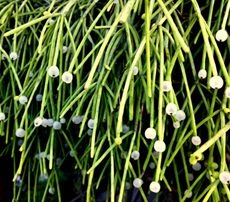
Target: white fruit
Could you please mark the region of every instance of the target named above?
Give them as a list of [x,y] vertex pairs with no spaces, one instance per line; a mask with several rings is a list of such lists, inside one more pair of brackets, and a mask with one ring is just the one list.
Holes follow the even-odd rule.
[[136,178],[133,182],[133,186],[137,188],[140,188],[142,184],[142,180],[140,178]]
[[3,54],[2,53],[1,60],[5,60],[6,58],[7,57]]
[[186,117],[186,115],[184,111],[182,110],[180,110],[176,112],[175,116],[178,121],[181,121],[185,119]]
[[65,118],[61,118],[60,121],[60,123],[64,124],[65,122],[66,124],[66,119]]
[[16,136],[19,137],[24,137],[25,135],[25,130],[21,128],[20,128],[16,130]]
[[34,75],[32,71],[30,71],[29,76],[30,78],[34,76],[32,75]]
[[61,123],[57,121],[56,120],[53,124],[53,128],[56,130],[60,130],[61,128]]
[[68,72],[64,72],[62,76],[62,81],[68,84],[72,82],[73,78],[73,77],[72,73]]
[[172,85],[170,81],[163,81],[163,91],[165,92],[169,92],[171,90],[172,86]]
[[5,119],[6,117],[4,113],[0,112],[0,121],[6,120]]
[[149,165],[150,168],[153,169],[156,167],[155,163],[153,162],[152,161]]
[[205,69],[201,69],[198,73],[198,77],[202,79],[205,79],[207,76],[207,71]]
[[123,133],[128,133],[130,129],[130,127],[126,125],[123,125],[122,130]]
[[188,174],[189,178],[189,181],[193,181],[194,177],[194,175],[190,173]]
[[63,46],[63,53],[66,53],[68,51],[68,47],[67,46]]
[[93,130],[92,129],[88,129],[87,132],[88,135],[91,136],[93,132]]
[[201,165],[198,161],[196,164],[192,165],[192,167],[195,171],[199,171],[201,169]]
[[218,30],[215,36],[217,41],[222,42],[226,41],[228,36],[228,35],[227,31],[223,30],[219,30],[219,32]]
[[140,153],[138,151],[134,150],[131,154],[131,157],[135,160],[136,160],[140,157]]
[[192,143],[197,146],[201,144],[201,138],[198,136],[193,136],[192,139]]
[[138,67],[136,66],[135,66],[133,71],[134,75],[137,75],[139,70],[138,71]]
[[93,119],[89,119],[88,123],[88,127],[91,129],[95,128],[94,127],[94,120]]
[[40,117],[37,117],[34,121],[34,126],[37,127],[41,125],[43,121]]
[[56,66],[51,66],[48,70],[49,77],[50,76],[54,78],[58,76],[59,74],[59,68]]
[[174,122],[173,123],[173,127],[177,129],[180,127],[180,122],[178,121]]
[[167,103],[166,109],[166,113],[171,116],[176,114],[177,110],[177,106],[173,103],[169,103],[168,105]]
[[210,79],[210,83],[209,81],[211,87],[214,89],[220,89],[223,85],[224,84],[223,79],[219,76],[214,76]]
[[19,57],[18,56],[16,52],[11,52],[10,54],[10,58],[11,60],[15,60]]
[[145,137],[148,139],[154,139],[156,136],[156,130],[153,128],[147,128],[145,131]]
[[[187,197],[187,198],[191,198],[192,196],[192,191],[190,191]],[[184,193],[185,196],[188,191],[188,189],[186,189]]]
[[159,152],[155,151],[154,150],[153,155],[156,156],[154,157],[158,159],[159,157]]
[[230,173],[226,171],[224,171],[220,173],[219,177],[220,181],[224,184],[230,184]]
[[151,182],[150,186],[150,190],[155,193],[158,193],[159,192],[161,187],[159,183],[154,181],[152,182]]
[[36,96],[36,100],[39,102],[41,102],[43,97],[43,95],[41,94],[37,94]]
[[166,146],[164,142],[165,141],[158,140],[154,143],[154,147],[155,151],[160,152],[164,152],[166,148]]
[[126,182],[125,186],[126,190],[129,190],[131,187],[130,183],[128,182]]
[[229,98],[230,98],[230,87],[227,87],[225,91],[226,97]]
[[28,102],[28,98],[25,96],[20,96],[19,99],[20,104],[26,104]]
[[82,121],[80,116],[76,117],[75,115],[72,119],[72,122],[75,124],[80,124],[81,122]]

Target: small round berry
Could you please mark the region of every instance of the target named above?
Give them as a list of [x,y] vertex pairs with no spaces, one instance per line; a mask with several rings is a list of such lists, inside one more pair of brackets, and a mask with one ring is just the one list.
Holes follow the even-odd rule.
[[122,143],[122,139],[119,137],[118,137],[114,139],[116,140],[115,141],[116,145],[120,145]]
[[202,166],[201,165],[198,161],[197,163],[192,166],[193,170],[198,171],[200,170]]
[[159,192],[161,187],[159,183],[154,181],[150,183],[150,190],[155,193],[158,193]]
[[46,157],[49,161],[50,159],[50,154],[46,155]]
[[39,102],[41,102],[43,98],[43,95],[41,94],[37,94],[36,96],[36,100]]
[[50,123],[48,119],[44,118],[42,120],[42,126],[45,127],[50,126]]
[[119,0],[113,0],[115,1],[112,3],[117,4],[119,3]]
[[140,178],[136,178],[133,182],[133,186],[137,188],[140,188],[143,182],[142,181]]
[[224,184],[230,184],[230,173],[226,171],[224,171],[220,173],[219,176],[220,181]]
[[[122,159],[125,159],[125,157],[123,153],[121,151],[120,156]],[[124,152],[127,157],[127,152],[125,150]]]
[[49,20],[49,25],[52,25],[54,22],[54,20],[52,19]]
[[53,124],[54,131],[55,130],[60,130],[61,128],[61,123],[57,121],[56,120]]
[[1,56],[1,60],[5,60],[6,58],[6,57],[3,53]]
[[180,122],[178,121],[174,122],[173,123],[173,127],[176,129],[180,128]]
[[37,117],[34,121],[34,126],[37,127],[41,125],[43,121],[40,117]]
[[72,73],[68,72],[64,72],[62,76],[62,81],[68,84],[72,82],[73,78],[73,77]]
[[189,180],[189,181],[193,181],[194,177],[194,175],[190,173],[188,174]]
[[138,67],[136,66],[135,66],[133,71],[134,75],[137,75],[139,70],[138,71]]
[[158,159],[159,157],[159,152],[155,151],[153,153],[154,157]]
[[211,87],[214,89],[220,89],[223,85],[224,84],[223,79],[219,76],[214,76],[210,79],[210,83],[209,81]]
[[83,116],[80,116],[81,122],[84,120],[85,115],[81,115]]
[[80,124],[81,122],[81,117],[79,115],[78,117],[75,116],[72,118],[72,122],[75,124]]
[[16,136],[19,137],[24,137],[25,135],[25,130],[21,128],[20,128],[16,130]]
[[[187,198],[191,198],[192,196],[192,191],[190,191],[187,197]],[[184,193],[184,195],[186,195],[188,191],[188,189],[186,189]]]
[[28,102],[28,98],[25,96],[20,96],[19,99],[20,104],[26,104]]
[[5,113],[8,113],[9,111],[9,107],[6,107],[5,109]]
[[181,121],[185,119],[186,117],[186,115],[184,111],[182,110],[180,110],[176,112],[175,116],[178,121]]
[[49,188],[48,192],[51,194],[54,194],[55,190],[54,186],[53,188]]
[[60,165],[60,164],[62,160],[61,158],[57,158],[56,161],[56,165]]
[[205,79],[207,76],[207,71],[205,69],[201,69],[198,73],[198,77],[201,79]]
[[140,157],[140,153],[136,150],[135,150],[131,153],[131,157],[135,160],[136,160]]
[[40,153],[39,156],[40,158],[44,158],[45,151],[44,153],[44,151]]
[[60,121],[60,123],[64,124],[65,122],[66,124],[66,119],[65,118],[61,118]]
[[131,187],[130,183],[128,182],[126,182],[125,187],[126,190],[129,190]]
[[158,140],[154,143],[154,147],[155,151],[160,152],[164,152],[166,148],[166,146],[164,142],[165,141]]
[[32,75],[34,75],[32,71],[30,71],[29,76],[30,78],[34,76]]
[[[74,153],[71,149],[70,154],[71,155],[69,156],[74,157]],[[75,153],[76,155],[76,150]]]
[[171,116],[176,114],[177,110],[177,106],[173,103],[169,103],[168,105],[167,103],[166,109],[166,113]]
[[0,121],[4,121],[6,117],[4,113],[0,112]]
[[226,97],[229,98],[230,98],[230,87],[227,87],[225,91]]
[[21,139],[18,141],[18,146],[21,146],[22,145],[24,141]]
[[56,66],[51,66],[48,70],[49,77],[50,76],[54,78],[58,76],[59,74],[59,68]]
[[89,119],[88,124],[87,124],[90,129],[93,129],[94,127],[94,123],[96,122],[92,119]]
[[50,124],[49,125],[50,127],[53,126],[54,120],[51,118],[49,119],[48,120]]
[[122,130],[123,133],[128,133],[130,129],[130,127],[126,125],[123,125]]
[[11,60],[15,60],[19,57],[18,56],[16,52],[11,52],[10,54],[10,58]]
[[171,82],[169,81],[163,81],[163,92],[169,92],[171,90],[172,86]]
[[154,162],[150,162],[149,167],[152,169],[154,169],[156,166]]
[[217,31],[216,35],[215,36],[217,41],[222,42],[226,41],[228,36],[228,35],[227,31],[226,31],[222,29],[222,30]]
[[87,133],[90,137],[93,133],[93,130],[92,129],[88,129],[87,132]]
[[191,141],[192,141],[193,144],[197,146],[201,144],[201,138],[198,136],[193,136]]
[[145,131],[145,137],[148,139],[154,139],[156,136],[156,130],[153,128],[147,128]]
[[63,53],[66,53],[68,51],[68,47],[67,46],[63,46]]

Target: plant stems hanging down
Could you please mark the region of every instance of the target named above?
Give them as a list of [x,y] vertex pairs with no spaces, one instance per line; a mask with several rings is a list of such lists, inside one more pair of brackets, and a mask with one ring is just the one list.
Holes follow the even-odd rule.
[[[13,2],[0,1],[0,139],[1,156],[11,156],[13,160],[13,201],[29,200],[38,201],[64,201],[63,188],[68,186],[65,182],[72,182],[77,189],[70,189],[69,196],[85,194],[86,201],[96,201],[100,189],[106,187],[107,192],[105,201],[115,201],[117,196],[119,202],[129,200],[127,196],[135,187],[143,201],[148,202],[150,192],[156,193],[156,200],[186,201],[190,197],[192,201],[230,201],[230,191],[222,178],[223,174],[229,175],[228,156],[230,152],[228,131],[230,127],[230,84],[228,62],[230,42],[227,26],[229,16],[230,2],[222,0],[218,2],[210,0],[200,8],[196,0],[187,1],[139,0],[112,0],[102,1],[96,0],[32,1],[25,0]],[[181,186],[186,182],[186,187]]]

